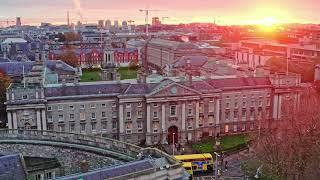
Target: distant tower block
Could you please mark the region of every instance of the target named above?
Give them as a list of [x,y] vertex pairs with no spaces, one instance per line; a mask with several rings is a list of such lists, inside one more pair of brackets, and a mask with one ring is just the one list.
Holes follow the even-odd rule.
[[21,19],[22,18],[18,17],[16,19],[16,25],[17,27],[21,27],[22,23],[21,24]]

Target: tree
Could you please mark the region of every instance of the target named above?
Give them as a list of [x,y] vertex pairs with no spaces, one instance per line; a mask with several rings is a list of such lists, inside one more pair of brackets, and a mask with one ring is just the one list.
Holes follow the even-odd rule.
[[57,57],[59,59],[70,65],[74,67],[78,67],[79,65],[79,61],[77,56],[75,52],[71,49],[66,49],[68,50],[65,50],[62,54]]
[[6,91],[7,87],[9,87],[11,80],[8,76],[4,75],[6,74],[0,71],[0,128],[1,128],[5,125],[6,115],[6,108],[4,104],[4,103],[6,100]]
[[298,110],[294,110],[291,103],[287,109],[291,109],[278,121],[273,121],[268,128],[263,130],[260,135],[256,135],[253,145],[253,147],[256,157],[263,166],[263,173],[272,176],[280,177],[278,179],[295,179],[302,180],[306,179],[311,180],[320,178],[319,164],[320,166],[320,113],[319,109],[320,103],[320,95],[313,90],[308,90],[301,95],[300,105]]

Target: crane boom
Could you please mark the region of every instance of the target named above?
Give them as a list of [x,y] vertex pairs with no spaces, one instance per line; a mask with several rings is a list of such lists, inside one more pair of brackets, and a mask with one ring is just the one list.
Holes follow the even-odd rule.
[[154,9],[150,9],[146,8],[148,9],[139,9],[140,12],[145,12],[145,19],[146,33],[147,37],[149,34],[148,26],[149,16],[149,12],[156,12],[161,11],[163,10]]

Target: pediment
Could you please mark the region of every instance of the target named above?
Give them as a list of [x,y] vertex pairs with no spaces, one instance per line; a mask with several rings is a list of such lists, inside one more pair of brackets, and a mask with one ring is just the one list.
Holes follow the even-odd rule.
[[173,82],[175,83],[172,83],[157,89],[157,88],[149,94],[146,96],[151,97],[162,97],[179,96],[188,96],[199,95],[200,93],[195,90],[192,89],[186,86],[184,86],[180,84]]

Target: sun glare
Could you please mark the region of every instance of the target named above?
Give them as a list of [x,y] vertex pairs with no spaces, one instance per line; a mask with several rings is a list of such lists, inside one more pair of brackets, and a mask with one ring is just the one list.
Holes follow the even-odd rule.
[[274,26],[276,23],[276,19],[272,17],[267,17],[261,20],[261,25],[263,25],[269,27]]

